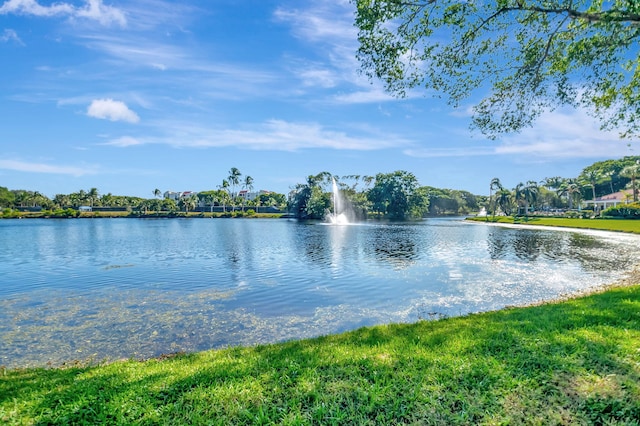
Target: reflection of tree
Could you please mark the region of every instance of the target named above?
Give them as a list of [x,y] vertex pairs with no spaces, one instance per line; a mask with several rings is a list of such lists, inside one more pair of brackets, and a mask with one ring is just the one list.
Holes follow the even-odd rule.
[[579,263],[581,268],[586,271],[607,270],[614,270],[631,261],[630,257],[622,254],[620,250],[605,240],[586,234],[571,232],[566,232],[507,229],[493,229],[487,235],[487,247],[491,259],[504,259],[515,258],[529,262],[535,262],[541,260],[554,261],[571,264]]
[[631,263],[631,259],[620,250],[616,249],[613,245],[593,236],[579,233],[572,233],[568,239],[567,246],[567,255],[577,260],[581,265],[584,270],[598,271],[602,270],[606,271],[619,269],[627,264]]
[[535,261],[540,255],[543,248],[543,242],[539,233],[525,231],[523,232],[518,232],[513,242],[514,253],[519,259],[531,261]]
[[501,229],[493,229],[488,235],[488,248],[491,259],[501,259],[507,256],[509,242],[506,233]]
[[405,267],[416,262],[418,255],[418,232],[415,228],[390,226],[377,229],[372,233],[371,238],[367,245],[366,251],[374,256],[375,260],[390,263],[397,267]]

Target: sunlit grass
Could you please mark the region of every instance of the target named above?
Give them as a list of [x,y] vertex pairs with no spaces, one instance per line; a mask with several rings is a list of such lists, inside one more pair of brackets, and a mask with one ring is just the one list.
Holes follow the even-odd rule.
[[540,217],[517,217],[519,218],[500,216],[488,216],[486,217],[471,217],[466,220],[481,222],[515,224],[521,224],[575,228],[614,231],[621,232],[640,233],[640,220],[618,219],[590,219],[568,218]]
[[0,370],[0,423],[12,424],[350,424],[637,424],[640,416],[640,286],[636,285],[559,303],[408,324],[369,327],[342,334],[278,344],[185,354],[144,361],[123,361],[105,365],[54,369]]

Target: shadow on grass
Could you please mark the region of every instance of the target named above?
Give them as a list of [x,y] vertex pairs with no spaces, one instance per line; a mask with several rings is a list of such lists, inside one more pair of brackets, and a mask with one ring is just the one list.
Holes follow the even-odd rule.
[[640,286],[620,289],[562,303],[514,309],[436,321],[365,328],[339,335],[251,348],[238,348],[184,355],[162,360],[119,362],[103,366],[70,369],[5,371],[0,377],[0,421],[10,424],[92,424],[96,423],[175,424],[196,423],[219,424],[385,424],[404,423],[447,424],[505,423],[524,424],[600,424],[613,423],[638,424],[640,409]]

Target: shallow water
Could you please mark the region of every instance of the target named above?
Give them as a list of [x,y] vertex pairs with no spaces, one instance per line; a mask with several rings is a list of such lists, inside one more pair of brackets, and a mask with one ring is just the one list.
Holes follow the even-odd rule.
[[457,219],[431,219],[415,223],[374,223],[340,226],[282,220],[182,219],[91,219],[83,220],[0,220],[0,364],[9,367],[57,364],[77,359],[145,358],[176,351],[195,351],[218,347],[264,343],[344,331],[365,325],[409,321],[464,314],[545,300],[615,281],[640,261],[639,236],[599,232],[517,229],[466,223]]

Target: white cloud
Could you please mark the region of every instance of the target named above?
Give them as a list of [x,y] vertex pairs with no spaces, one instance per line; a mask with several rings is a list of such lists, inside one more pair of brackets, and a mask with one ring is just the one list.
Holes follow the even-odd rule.
[[520,133],[504,137],[501,144],[496,147],[496,155],[527,155],[553,159],[574,158],[600,158],[624,156],[630,154],[628,142],[620,139],[617,131],[604,131],[599,128],[598,122],[584,111],[564,109],[554,112],[545,113],[536,121],[535,126],[524,130]]
[[100,99],[96,100],[93,100],[87,111],[88,116],[101,119],[107,119],[111,121],[124,121],[132,123],[136,123],[140,120],[138,115],[133,111],[129,109],[125,103],[111,99]]
[[[269,120],[262,123],[245,126],[241,129],[213,129],[206,127],[199,127],[193,123],[171,122],[165,121],[157,124],[161,131],[168,132],[167,136],[153,137],[153,142],[182,148],[210,148],[231,146],[243,149],[260,150],[289,151],[323,148],[327,149],[368,151],[399,147],[408,145],[408,141],[395,135],[381,134],[372,130],[354,129],[354,134],[349,134],[345,131],[338,131],[326,128],[317,123],[297,123],[280,120]],[[150,142],[130,137],[124,137],[110,141],[107,145],[126,147]]]
[[496,151],[495,147],[485,146],[471,147],[463,146],[465,147],[445,148],[426,148],[408,149],[403,151],[404,154],[411,157],[424,158],[457,157],[471,157],[480,156],[495,155]]
[[96,168],[92,167],[82,168],[84,167],[67,166],[53,165],[41,163],[34,163],[15,160],[0,160],[0,169],[10,170],[14,171],[35,173],[54,174],[58,174],[75,176],[77,177],[87,175],[96,174]]
[[15,31],[11,29],[5,29],[1,35],[0,33],[0,42],[6,42],[13,41],[18,43],[19,44],[24,45],[24,44]]
[[75,8],[73,6],[66,3],[58,3],[47,6],[42,6],[35,0],[7,0],[0,8],[0,14],[8,14],[10,13],[26,15],[31,15],[43,17],[47,17],[59,15],[72,15]]
[[87,4],[84,8],[80,8],[75,11],[75,16],[78,17],[97,21],[103,25],[108,26],[115,23],[125,28],[127,22],[124,13],[120,10],[111,6],[105,6],[102,2],[102,0],[87,0]]
[[[500,141],[480,141],[444,148],[434,148],[426,147],[405,149],[404,154],[413,157],[431,158],[436,157],[514,156],[542,161],[560,161],[579,158],[594,159],[620,157],[632,154],[628,141],[619,140],[617,132],[600,130],[597,122],[584,111],[565,109],[560,111],[544,113],[536,122],[534,127],[525,129],[520,133],[504,136]],[[469,139],[468,134],[451,129],[452,140],[464,141]]]
[[353,6],[347,2],[340,3],[341,2],[331,1],[316,1],[307,9],[285,9],[281,8],[276,10],[273,16],[278,20],[293,23],[294,35],[311,41],[323,41],[328,39],[355,40],[357,32],[353,24],[354,10]]
[[333,99],[338,103],[343,104],[359,104],[366,103],[387,102],[397,100],[397,99],[386,92],[381,88],[372,88],[371,90],[357,91],[350,93],[336,95]]
[[126,136],[115,139],[114,139],[104,144],[105,145],[115,146],[120,147],[126,147],[145,144],[144,143],[144,142],[138,139],[129,136]]
[[85,0],[85,7],[77,7],[68,3],[55,3],[48,6],[43,6],[36,0],[6,0],[0,7],[0,15],[5,14],[31,15],[41,17],[45,17],[64,16],[73,19],[87,19],[97,21],[103,25],[107,26],[113,23],[117,24],[123,27],[126,26],[126,17],[122,11],[111,6],[107,6],[103,4],[102,0]]

